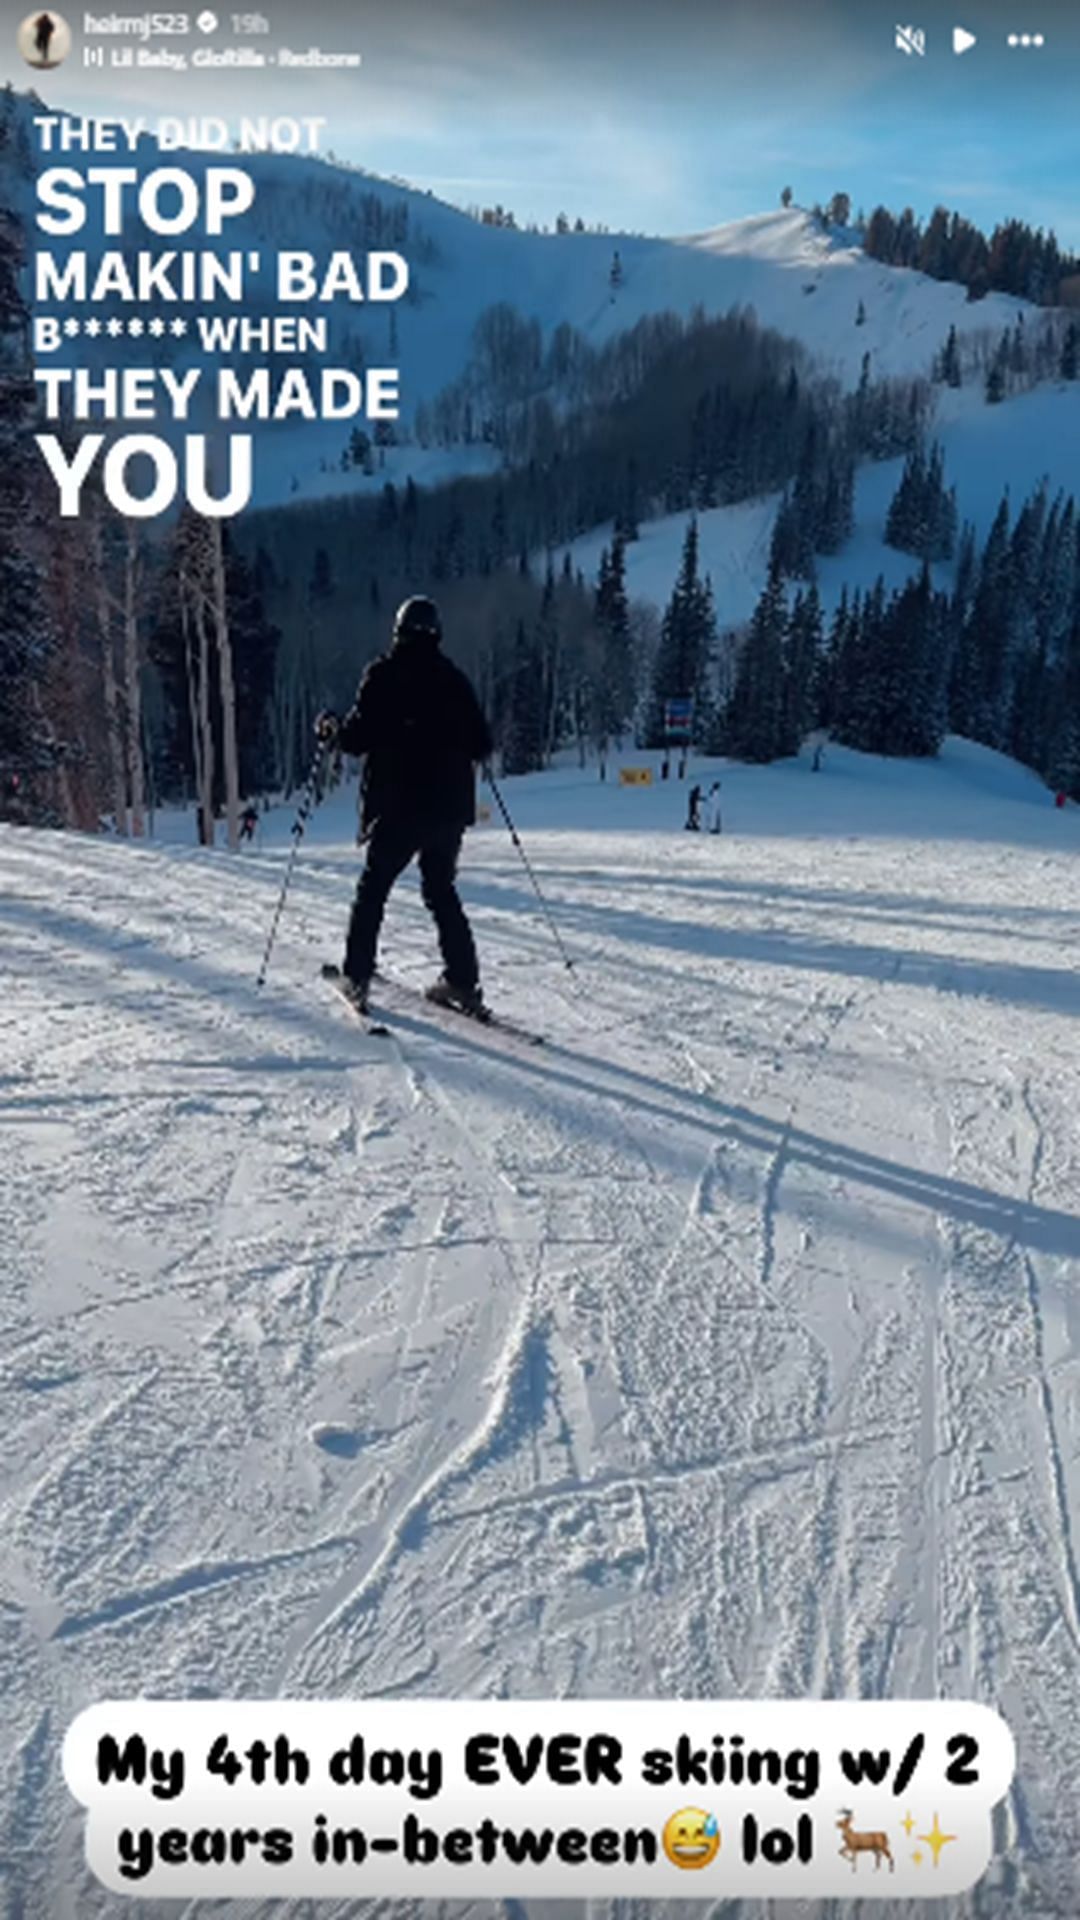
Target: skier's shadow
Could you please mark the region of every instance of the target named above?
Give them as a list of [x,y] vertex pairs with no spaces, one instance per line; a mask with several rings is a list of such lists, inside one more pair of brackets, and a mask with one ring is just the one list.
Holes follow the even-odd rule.
[[[673,920],[605,902],[595,906],[583,901],[561,900],[560,919],[566,928],[603,938],[608,954],[626,942],[672,953],[671,971],[682,971],[681,957],[684,953],[699,961],[724,961],[913,985],[925,985],[959,997],[983,995],[1006,1005],[1032,1006],[1070,1017],[1080,1016],[1080,973],[1067,966],[1054,968],[965,956],[959,952],[813,938],[809,933]],[[533,904],[528,894],[519,889],[478,885],[470,875],[468,895],[506,911],[527,911]]]
[[[995,1192],[952,1177],[897,1163],[844,1141],[830,1140],[786,1118],[771,1119],[751,1108],[691,1090],[680,1090],[673,1103],[671,1086],[641,1071],[548,1043],[541,1052],[516,1049],[511,1058],[504,1046],[484,1046],[483,1029],[463,1047],[440,1058],[439,1077],[489,1100],[500,1093],[500,1076],[491,1067],[507,1065],[506,1102],[521,1106],[520,1076],[524,1073],[568,1097],[568,1107],[580,1127],[583,1103],[614,1102],[673,1127],[695,1129],[715,1140],[733,1140],[770,1161],[783,1144],[785,1160],[828,1178],[858,1186],[978,1229],[1034,1252],[1080,1260],[1080,1216]],[[430,1024],[397,1017],[395,1024],[431,1036]],[[619,1134],[625,1138],[626,1123],[619,1121]]]

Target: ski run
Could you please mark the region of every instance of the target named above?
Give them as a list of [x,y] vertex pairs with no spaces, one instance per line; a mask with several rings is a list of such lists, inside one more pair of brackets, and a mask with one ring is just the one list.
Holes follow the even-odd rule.
[[[6,1719],[0,1906],[19,1920],[116,1912],[82,1864],[82,1819],[53,1762],[66,1725],[85,1704],[122,1696],[957,1696],[989,1700],[1010,1720],[1022,1764],[998,1823],[999,1860],[957,1914],[1073,1914],[1080,1841],[1080,1394],[1077,810],[1055,811],[1037,780],[989,752],[950,740],[939,763],[883,763],[833,749],[817,778],[805,759],[762,770],[724,766],[724,833],[683,833],[684,785],[625,790],[572,770],[510,783],[510,801],[577,968],[562,967],[507,836],[492,823],[468,836],[462,879],[492,1005],[545,1033],[539,1050],[399,999],[390,1038],[368,1038],[316,976],[339,948],[356,866],[353,791],[331,796],[304,840],[266,988],[253,983],[288,849],[289,807],[265,818],[256,850],[237,858],[158,843],[139,846],[6,828],[0,836],[3,1001],[2,1480],[5,1578],[0,1597]],[[392,898],[385,945],[398,977],[422,986],[435,970],[430,926],[412,878]]]

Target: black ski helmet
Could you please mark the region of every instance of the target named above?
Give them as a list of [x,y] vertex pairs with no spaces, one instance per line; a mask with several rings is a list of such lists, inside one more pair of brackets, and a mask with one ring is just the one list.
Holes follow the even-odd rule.
[[395,642],[404,642],[414,639],[427,639],[436,645],[440,642],[442,634],[441,619],[437,605],[430,598],[423,596],[413,596],[402,603],[395,616],[393,635]]

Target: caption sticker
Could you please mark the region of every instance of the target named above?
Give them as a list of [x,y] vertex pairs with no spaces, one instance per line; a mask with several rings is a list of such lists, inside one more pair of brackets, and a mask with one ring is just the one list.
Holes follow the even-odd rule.
[[960,1702],[362,1702],[123,1702],[99,1704],[80,1715],[68,1732],[62,1760],[68,1787],[88,1809],[86,1851],[92,1873],[111,1891],[155,1898],[603,1896],[918,1897],[956,1895],[976,1883],[991,1859],[991,1812],[1014,1776],[1014,1743],[1004,1720],[986,1706]]

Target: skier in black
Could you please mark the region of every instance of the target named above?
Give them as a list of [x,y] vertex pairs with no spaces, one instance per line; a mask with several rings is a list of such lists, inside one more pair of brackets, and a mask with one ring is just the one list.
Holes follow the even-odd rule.
[[688,812],[685,826],[687,830],[700,831],[700,816],[699,812],[702,796],[700,785],[695,784],[688,795]]
[[427,992],[431,1000],[476,1014],[483,1006],[474,941],[454,883],[464,830],[475,821],[475,763],[486,761],[494,748],[490,731],[468,678],[441,653],[441,617],[433,601],[415,596],[398,608],[390,651],[373,661],[363,676],[354,705],[344,719],[325,712],[315,722],[319,737],[347,753],[366,756],[362,785],[361,833],[368,850],[349,925],[343,970],[357,1006],[365,1009],[384,909],[393,884],[414,857],[419,856],[423,900],[436,921],[444,974]]
[[243,811],[240,818],[240,841],[253,841],[258,821],[258,815],[255,806],[250,803]]
[[49,49],[55,30],[53,19],[49,13],[43,11],[34,22],[34,45],[41,65],[49,65]]

